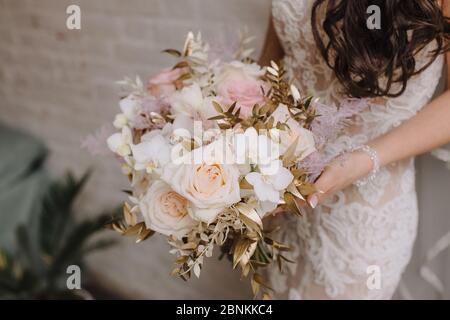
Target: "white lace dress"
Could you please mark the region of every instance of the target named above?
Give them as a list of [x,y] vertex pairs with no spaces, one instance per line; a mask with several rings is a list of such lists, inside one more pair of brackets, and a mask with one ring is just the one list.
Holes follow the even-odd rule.
[[[296,245],[290,257],[299,263],[287,265],[285,272],[270,272],[269,279],[279,298],[300,299],[387,299],[391,298],[409,261],[417,231],[418,213],[415,186],[415,173],[413,159],[383,167],[373,182],[361,188],[352,186],[338,193],[335,197],[302,218],[284,217],[288,230],[284,234],[285,240]],[[310,22],[313,0],[273,0],[273,15],[276,30],[286,54],[285,65],[289,74],[303,92],[312,92],[325,103],[333,103],[342,100],[340,85],[333,73],[325,63],[315,45]],[[359,115],[350,131],[336,140],[326,151],[332,154],[337,154],[354,144],[363,144],[397,126],[414,115],[429,102],[437,86],[443,65],[443,57],[439,57],[428,69],[411,79],[404,94],[397,98],[369,100],[369,107]],[[374,280],[371,276],[377,276],[379,272],[381,282],[379,287],[368,286],[366,282]],[[417,59],[418,65],[425,60],[420,55]]]

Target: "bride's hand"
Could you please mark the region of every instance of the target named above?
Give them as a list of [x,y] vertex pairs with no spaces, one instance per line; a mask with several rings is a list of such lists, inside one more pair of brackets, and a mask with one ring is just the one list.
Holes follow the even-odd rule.
[[335,193],[344,189],[369,173],[372,168],[372,161],[368,155],[364,152],[354,151],[356,152],[347,153],[338,157],[329,164],[324,170],[320,176],[315,182],[315,186],[319,192],[309,196],[307,200],[308,203],[313,209],[323,202],[325,198],[331,196]]

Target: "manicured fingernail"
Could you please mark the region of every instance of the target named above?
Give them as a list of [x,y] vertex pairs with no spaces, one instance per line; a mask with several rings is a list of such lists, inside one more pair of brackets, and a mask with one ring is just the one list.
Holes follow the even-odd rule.
[[316,195],[312,195],[308,201],[308,202],[312,209],[316,208],[316,207],[318,203],[318,197]]

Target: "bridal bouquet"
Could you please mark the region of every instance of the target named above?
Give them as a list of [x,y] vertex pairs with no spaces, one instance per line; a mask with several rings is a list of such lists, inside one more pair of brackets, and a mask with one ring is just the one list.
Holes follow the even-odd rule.
[[192,273],[199,278],[205,257],[211,257],[216,246],[231,257],[233,268],[241,267],[243,276],[250,276],[255,297],[265,285],[258,269],[276,261],[279,265],[290,260],[283,255],[290,246],[274,241],[263,225],[263,219],[278,212],[285,212],[301,215],[302,208],[296,203],[316,191],[312,183],[312,168],[318,162],[319,136],[312,131],[337,130],[339,120],[352,115],[348,111],[328,117],[329,124],[318,116],[317,109],[329,110],[309,96],[302,96],[296,87],[288,83],[282,66],[272,62],[270,67],[263,68],[250,59],[251,50],[244,47],[251,40],[243,37],[233,60],[224,62],[218,59],[211,59],[209,48],[199,35],[189,34],[182,51],[170,49],[164,51],[176,58],[175,64],[144,83],[139,79],[126,79],[119,83],[128,91],[120,101],[120,112],[112,123],[117,131],[107,139],[107,144],[120,161],[123,172],[130,180],[129,200],[124,206],[124,218],[111,224],[112,228],[124,235],[135,235],[138,243],[156,233],[166,236],[176,259],[173,274],[188,279]]

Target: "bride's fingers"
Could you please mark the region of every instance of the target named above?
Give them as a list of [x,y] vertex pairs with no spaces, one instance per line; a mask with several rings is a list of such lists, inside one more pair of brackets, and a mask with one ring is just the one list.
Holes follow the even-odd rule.
[[281,207],[279,207],[273,211],[272,214],[274,216],[276,216],[285,212],[285,209]]
[[301,207],[305,207],[309,205],[308,204],[305,200],[298,199],[300,198],[295,198],[295,203],[296,201],[297,206]]
[[332,187],[334,178],[330,171],[326,169],[315,182],[314,186],[319,191],[307,197],[307,201],[308,205],[314,209],[315,208],[320,204],[327,195],[327,193]]
[[328,190],[325,179],[321,178],[315,183],[315,186],[318,191],[315,193],[307,197],[307,202],[310,207],[314,209],[315,208],[319,205],[326,196],[326,192],[322,190]]
[[325,193],[325,192],[320,191],[318,192],[313,194],[307,197],[307,202],[310,207],[314,209],[315,208],[321,203],[326,194]]

